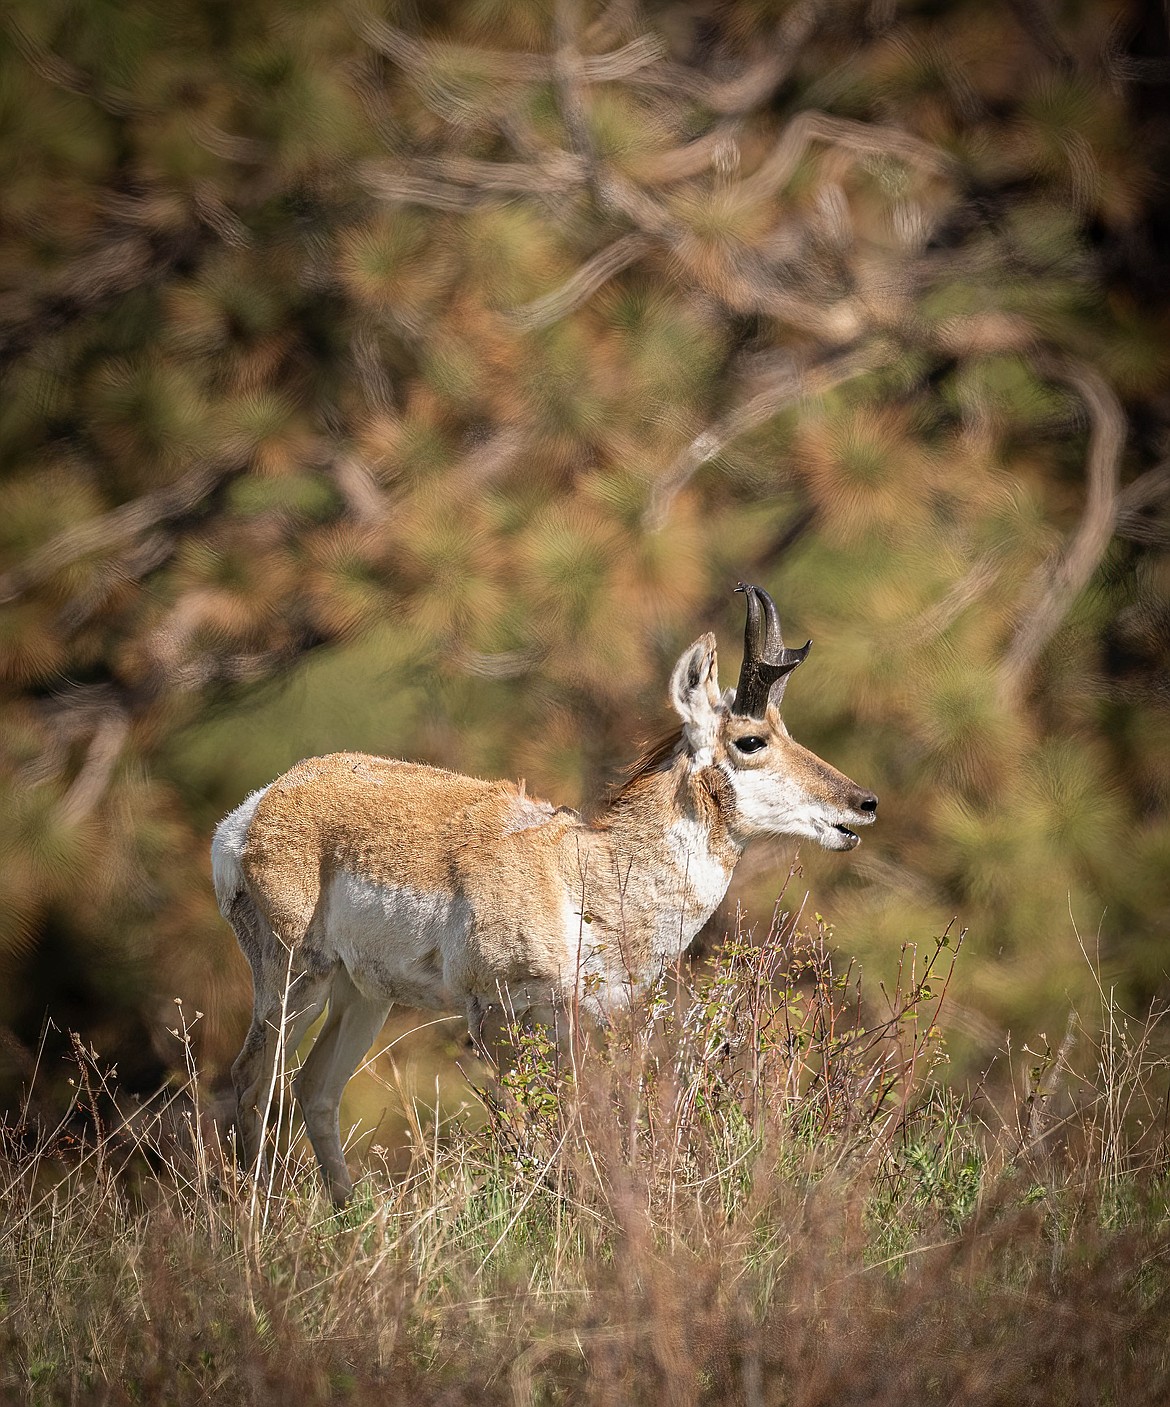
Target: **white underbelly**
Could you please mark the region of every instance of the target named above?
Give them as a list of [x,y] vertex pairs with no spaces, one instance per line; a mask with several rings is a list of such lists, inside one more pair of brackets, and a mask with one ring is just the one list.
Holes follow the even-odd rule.
[[466,952],[471,930],[472,913],[466,901],[448,892],[431,892],[370,881],[342,871],[334,876],[326,888],[322,937],[347,970],[357,989],[372,998],[438,1010],[460,1010],[466,994],[451,989],[445,974],[460,967],[459,954]]

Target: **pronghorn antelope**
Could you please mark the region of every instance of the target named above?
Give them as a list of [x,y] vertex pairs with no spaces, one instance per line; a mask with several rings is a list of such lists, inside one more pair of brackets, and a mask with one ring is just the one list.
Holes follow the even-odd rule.
[[784,648],[776,606],[763,588],[743,585],[748,611],[739,687],[719,692],[714,635],[701,636],[677,661],[668,690],[682,729],[645,757],[595,820],[529,797],[512,783],[474,779],[433,767],[349,752],[303,761],[230,813],[216,829],[211,857],[218,902],[253,969],[255,1015],[233,1070],[243,1154],[254,1168],[260,1165],[265,1110],[272,1099],[278,1049],[295,1050],[313,1020],[328,1007],[327,1017],[296,1078],[296,1094],[328,1191],[340,1205],[353,1189],[340,1142],[339,1107],[343,1089],[375,1039],[392,1003],[465,1013],[473,1041],[482,1044],[485,1011],[503,1001],[515,1009],[572,1007],[603,1023],[678,959],[723,897],[746,842],[755,835],[807,836],[830,850],[850,850],[860,842],[853,828],[874,822],[878,800],[790,738],[778,711],[788,676],[809,652]]

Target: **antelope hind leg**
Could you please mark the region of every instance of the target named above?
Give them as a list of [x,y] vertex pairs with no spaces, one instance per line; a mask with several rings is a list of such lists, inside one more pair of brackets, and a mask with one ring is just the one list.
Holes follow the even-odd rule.
[[282,1044],[286,1063],[295,1052],[309,1027],[324,1008],[328,993],[328,978],[303,976],[292,983],[286,999],[283,992],[284,973],[278,986],[261,975],[254,975],[255,991],[254,1015],[242,1048],[231,1069],[236,1097],[236,1122],[241,1142],[241,1157],[248,1171],[261,1178],[264,1174],[263,1142],[265,1114],[276,1095],[275,1085]]
[[345,1205],[354,1188],[346,1165],[340,1137],[340,1101],[346,1085],[370,1049],[387,1016],[391,1003],[382,999],[367,999],[355,986],[343,967],[334,973],[326,1021],[297,1076],[295,1086],[307,1132],[318,1161],[328,1193],[337,1207]]

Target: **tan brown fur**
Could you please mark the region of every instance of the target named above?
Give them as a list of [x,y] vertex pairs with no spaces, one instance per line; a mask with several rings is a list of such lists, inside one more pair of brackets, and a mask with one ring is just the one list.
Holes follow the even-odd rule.
[[[271,786],[257,808],[241,862],[251,892],[283,947],[296,950],[295,970],[316,965],[310,929],[324,885],[339,870],[421,890],[447,890],[464,895],[475,915],[464,978],[469,988],[491,1001],[501,988],[544,983],[551,992],[564,981],[564,935],[547,931],[543,916],[558,909],[565,891],[590,918],[591,940],[609,944],[623,965],[638,971],[650,960],[649,931],[665,890],[681,914],[700,907],[663,853],[662,816],[673,810],[710,828],[729,875],[743,848],[732,841],[719,799],[727,806],[726,783],[713,768],[691,778],[681,758],[674,767],[648,766],[626,784],[612,806],[591,826],[572,811],[554,812],[544,823],[507,833],[507,824],[522,794],[511,783],[482,781],[432,767],[346,752],[301,762]],[[656,873],[649,883],[629,884],[648,870]]]

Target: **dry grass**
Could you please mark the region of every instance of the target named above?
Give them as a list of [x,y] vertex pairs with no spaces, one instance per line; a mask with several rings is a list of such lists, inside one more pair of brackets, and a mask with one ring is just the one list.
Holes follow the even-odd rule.
[[820,927],[810,935],[778,920],[765,943],[729,942],[702,972],[680,980],[603,1043],[516,1031],[513,1064],[486,1093],[483,1127],[415,1123],[408,1171],[393,1173],[375,1148],[352,1207],[331,1213],[299,1143],[280,1138],[271,1184],[257,1190],[222,1154],[194,1069],[156,1108],[123,1118],[95,1059],[78,1043],[77,1097],[57,1129],[5,1126],[0,1264],[4,1399],[31,1403],[606,1402],[801,1404],[1163,1403],[1170,1399],[1170,1148],[1159,1022],[1125,1020],[1104,991],[1098,1034],[1073,1026],[1057,1049],[1040,1050],[1020,1092],[997,1108],[983,1092],[961,1100],[942,1080],[945,991],[956,948],[948,939],[906,956],[899,989],[871,1003],[850,973],[835,974]]

